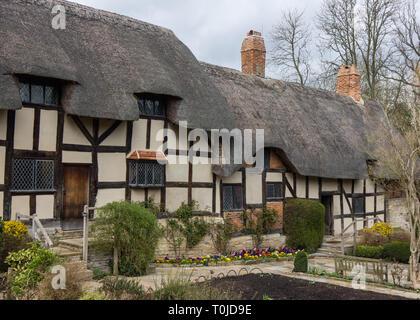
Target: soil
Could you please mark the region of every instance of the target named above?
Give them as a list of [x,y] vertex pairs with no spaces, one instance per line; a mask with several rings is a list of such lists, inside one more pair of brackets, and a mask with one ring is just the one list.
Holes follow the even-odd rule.
[[306,280],[296,279],[277,275],[265,274],[251,274],[246,276],[234,277],[230,277],[212,280],[210,283],[212,287],[216,287],[223,290],[229,289],[236,293],[241,293],[242,300],[263,300],[263,297],[266,296],[274,300],[408,300],[402,297],[383,294],[338,286],[322,283],[316,283]]

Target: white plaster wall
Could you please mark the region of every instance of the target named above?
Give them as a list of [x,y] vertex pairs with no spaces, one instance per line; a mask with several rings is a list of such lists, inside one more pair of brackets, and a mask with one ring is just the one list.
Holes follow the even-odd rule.
[[7,111],[5,110],[0,110],[0,140],[6,140],[7,138]]
[[261,204],[263,203],[262,194],[262,175],[258,174],[248,174],[247,172],[246,177],[246,200],[247,204]]
[[329,192],[338,191],[338,183],[336,179],[327,179],[323,178],[322,181],[322,191],[323,191]]
[[92,153],[90,152],[81,152],[67,151],[63,151],[62,154],[62,162],[65,163],[77,163],[88,164],[92,163]]
[[[351,214],[351,208],[350,208],[348,203],[345,197],[343,195],[343,206],[344,214]],[[353,199],[349,198],[350,205],[352,205],[352,200]]]
[[107,204],[108,203],[117,201],[121,201],[125,200],[125,189],[99,189],[98,192],[97,196],[96,207],[101,207]]
[[192,191],[192,199],[196,201],[197,201],[198,209],[201,210],[205,211],[212,212],[212,189],[198,188],[193,188]]
[[153,199],[155,204],[159,204],[161,201],[161,189],[159,188],[152,188],[154,189],[149,189],[148,194],[149,198],[151,198]]
[[167,188],[166,191],[166,205],[167,209],[169,212],[173,212],[179,208],[182,203],[182,202],[187,203],[188,201],[188,189],[186,188]]
[[384,200],[385,202],[385,196],[383,195],[381,196],[377,196],[377,200],[376,198],[377,204],[377,211],[384,211],[385,209],[385,205]]
[[372,195],[371,197],[366,197],[366,213],[373,213],[374,211],[374,203],[375,199]]
[[221,202],[220,204],[221,199],[220,194],[220,185],[221,181],[220,177],[217,177],[216,180],[216,213],[222,213],[220,212],[220,208]]
[[213,175],[212,171],[211,164],[194,164],[193,167],[193,182],[213,183]]
[[3,217],[3,212],[4,206],[3,208],[4,202],[4,193],[2,192],[0,192],[0,217]]
[[266,182],[282,182],[282,173],[268,172],[266,174]]
[[147,125],[147,120],[143,119],[139,119],[141,120],[135,121],[134,120],[133,124],[132,146],[133,150],[144,150],[146,149],[146,145]]
[[126,155],[119,153],[98,153],[98,178],[99,182],[119,182],[126,181]]
[[375,185],[373,181],[369,179],[366,179],[366,193],[374,193],[375,191]]
[[362,180],[355,180],[355,187],[354,191],[356,194],[360,194],[364,192],[363,191],[364,181]]
[[11,207],[11,220],[15,220],[16,218],[16,213],[18,212],[25,215],[30,215],[30,196],[12,196]]
[[317,178],[311,177],[309,179],[309,197],[312,199],[318,199],[319,197],[319,183]]
[[[64,120],[64,124],[63,141],[64,144],[89,145],[90,145],[89,141],[88,141],[74,121],[70,116],[66,116]],[[88,129],[92,130],[91,126],[87,124],[90,124],[86,121],[87,120],[81,121],[87,125],[88,125]]]
[[241,171],[237,171],[230,177],[223,177],[223,183],[226,184],[241,184],[242,182],[242,173]]
[[[116,128],[112,134],[105,139],[101,145],[108,146],[125,146],[126,144],[127,126],[126,122],[123,122]],[[115,121],[106,120],[102,120],[101,122],[101,126],[104,131],[106,131],[114,122]],[[99,134],[101,135],[103,132]]]
[[298,175],[297,176],[296,181],[296,185],[297,191],[296,189],[296,194],[298,198],[306,198],[306,178],[302,176]]
[[36,198],[36,212],[38,216],[38,218],[43,219],[53,219],[54,217],[54,195],[37,195]]
[[39,145],[39,151],[56,151],[57,132],[58,112],[53,110],[41,110],[40,117],[40,122]]
[[143,202],[145,199],[145,193],[144,189],[131,189],[131,201],[136,202]]
[[5,169],[6,155],[6,147],[4,147],[0,146],[0,184],[4,184]]
[[23,108],[16,111],[15,129],[14,136],[14,148],[24,150],[33,150],[33,140],[34,118],[34,109],[30,108]]
[[[169,182],[188,182],[189,171],[188,167],[188,157],[184,156],[176,156],[170,155],[172,156],[168,156],[168,162],[169,162],[166,166],[166,180]],[[171,164],[174,163],[175,161],[175,164]]]
[[164,121],[152,120],[151,123],[150,147],[151,150],[162,151],[163,138],[163,134],[158,134],[160,130],[164,129]]
[[337,236],[341,234],[341,219],[334,219],[334,234]]
[[340,195],[334,195],[333,198],[333,211],[334,215],[338,215],[341,214],[340,197]]

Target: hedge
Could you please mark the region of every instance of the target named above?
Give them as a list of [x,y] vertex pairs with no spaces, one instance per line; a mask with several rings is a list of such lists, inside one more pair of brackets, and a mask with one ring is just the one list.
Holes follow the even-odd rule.
[[287,201],[284,212],[284,229],[286,236],[286,243],[288,247],[299,249],[305,249],[308,253],[315,252],[320,247],[323,241],[325,230],[325,207],[317,201],[304,199],[292,199]]
[[383,246],[365,246],[361,245],[356,247],[355,254],[357,257],[361,257],[375,259],[381,259],[383,256]]
[[411,254],[410,247],[410,243],[408,242],[390,242],[392,243],[385,244],[383,250],[383,256],[385,259],[403,263],[409,263],[409,261]]

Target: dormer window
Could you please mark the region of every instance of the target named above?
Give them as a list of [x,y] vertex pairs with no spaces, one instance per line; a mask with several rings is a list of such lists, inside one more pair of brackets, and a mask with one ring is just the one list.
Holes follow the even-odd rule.
[[42,105],[53,106],[58,106],[59,102],[59,90],[58,86],[51,84],[46,84],[39,81],[32,81],[22,80],[20,83],[20,91],[21,99],[23,103]]
[[144,94],[138,96],[138,100],[139,112],[141,117],[150,117],[165,118],[166,114],[167,99],[164,97],[156,95]]

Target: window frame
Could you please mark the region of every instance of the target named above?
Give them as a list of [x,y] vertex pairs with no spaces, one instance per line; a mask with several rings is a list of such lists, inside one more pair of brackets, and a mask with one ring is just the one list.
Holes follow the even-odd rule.
[[[153,94],[147,93],[143,93],[145,94],[136,94],[137,101],[138,105],[139,114],[140,118],[153,119],[161,120],[165,120],[167,116],[167,112],[168,98],[164,96],[160,95]],[[149,114],[143,113],[140,107],[140,102],[143,101],[145,106],[146,101],[152,101],[153,103],[153,114]],[[163,115],[157,114],[155,108],[156,110],[156,107],[155,102],[158,101],[159,103],[163,108]]]
[[[55,184],[56,180],[55,168],[55,159],[26,158],[22,158],[14,158],[12,162],[12,178],[11,191],[12,193],[39,194],[48,193],[52,193],[56,192]],[[32,180],[32,189],[19,189],[15,188],[15,160],[28,160],[32,162],[32,175],[33,173]],[[37,164],[41,162],[45,162],[52,165],[52,175],[51,188],[45,189],[37,188],[37,184],[39,183],[39,177],[38,173],[39,173]]]
[[[283,189],[283,182],[266,182],[266,202],[279,202],[284,200]],[[279,197],[274,197],[272,198],[268,197],[268,185],[279,185],[280,187],[281,196]]]
[[[166,165],[162,165],[157,162],[158,161],[152,160],[143,160],[139,159],[141,160],[128,160],[127,165],[128,163],[128,186],[131,188],[138,188],[142,189],[149,188],[161,188],[165,187],[165,175]],[[160,184],[139,184],[138,181],[138,175],[139,165],[140,163],[157,165],[161,166],[161,179],[162,183]],[[132,177],[132,172],[130,166],[132,163],[136,164],[136,182],[135,184],[131,183]]]
[[[48,107],[59,107],[61,104],[61,88],[60,84],[56,81],[49,79],[38,78],[38,77],[19,76],[19,93],[21,98],[22,104],[27,105],[36,105]],[[32,86],[41,86],[43,93],[43,103],[33,102],[32,95]],[[56,103],[50,104],[52,103],[47,103],[46,98],[46,89],[47,87],[51,88],[56,91]],[[29,101],[25,101],[22,97],[22,85],[28,85],[29,95]]]
[[[243,190],[243,185],[239,183],[240,184],[222,184],[222,206],[223,212],[239,212],[244,210],[245,208],[244,197],[243,193],[244,189]],[[239,187],[241,192],[240,191],[241,197],[241,208],[225,208],[225,191],[224,191],[226,187],[228,187],[232,188],[232,207],[235,202],[234,199],[234,194],[235,194],[233,189]]]

